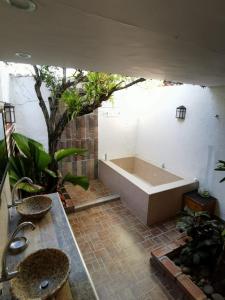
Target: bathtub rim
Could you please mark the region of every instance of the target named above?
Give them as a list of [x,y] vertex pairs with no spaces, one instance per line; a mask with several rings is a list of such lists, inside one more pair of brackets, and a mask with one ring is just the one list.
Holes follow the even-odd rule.
[[[149,195],[154,194],[165,191],[177,188],[186,185],[199,182],[195,179],[187,179],[181,178],[180,180],[155,186],[153,186],[149,183],[126,171],[109,160],[98,159],[100,160],[98,161],[107,165],[107,166],[111,168],[116,172],[127,179],[128,180],[133,184]],[[145,161],[148,163],[153,164],[147,161]],[[164,170],[169,172],[167,169]],[[135,157],[133,156],[128,156],[131,157]],[[124,158],[126,157],[122,157],[120,158]],[[181,177],[178,175],[177,175],[177,176]]]

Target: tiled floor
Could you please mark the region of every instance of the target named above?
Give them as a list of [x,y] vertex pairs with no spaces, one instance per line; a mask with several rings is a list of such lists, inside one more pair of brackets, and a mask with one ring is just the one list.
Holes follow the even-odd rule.
[[97,179],[98,180],[90,180],[90,185],[88,190],[86,191],[82,188],[79,186],[75,186],[71,184],[66,184],[65,187],[72,200],[74,206],[78,205],[83,204],[88,201],[94,200],[103,197],[107,196],[112,194],[112,193],[109,189],[104,186],[102,182]]
[[168,221],[158,226],[149,227],[145,226],[123,206],[120,200],[118,200],[69,215],[69,219],[71,224],[88,269],[98,292],[100,299],[105,300],[135,300],[133,299],[147,300],[184,299],[180,290],[160,271],[149,263],[150,253],[151,250],[161,245],[166,244],[180,235],[175,228],[175,221]]

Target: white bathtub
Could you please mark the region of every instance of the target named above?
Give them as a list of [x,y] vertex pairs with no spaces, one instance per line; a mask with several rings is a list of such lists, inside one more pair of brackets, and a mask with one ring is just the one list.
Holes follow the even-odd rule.
[[198,188],[198,181],[192,180],[184,179],[137,157],[124,157],[126,158],[115,159],[108,161],[99,160],[99,177],[102,182],[115,193],[119,193],[123,202],[143,223],[149,225],[163,221],[176,215],[182,208],[182,197],[184,193]]

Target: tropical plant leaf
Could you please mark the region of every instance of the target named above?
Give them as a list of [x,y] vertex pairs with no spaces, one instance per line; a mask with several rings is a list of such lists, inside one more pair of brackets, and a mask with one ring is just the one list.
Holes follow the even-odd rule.
[[53,171],[47,168],[45,168],[44,171],[45,172],[49,175],[54,178],[57,178],[57,174]]
[[225,166],[221,166],[214,169],[216,171],[225,171]]
[[10,169],[9,172],[9,177],[11,185],[13,185],[21,178],[19,177],[18,176],[14,170]]
[[37,144],[30,140],[29,143],[30,150],[32,157],[33,160],[36,167],[39,171],[41,171],[48,167],[48,166],[51,162],[52,161],[52,157],[44,150],[40,148],[39,147]]
[[31,156],[29,145],[29,139],[25,136],[21,134],[17,133],[12,133],[12,136],[18,149],[24,156],[29,157]]
[[31,166],[30,161],[25,157],[21,156],[18,156],[14,157],[10,157],[9,160],[9,172],[13,172],[12,171],[16,174],[17,174],[18,178],[20,178],[26,176],[30,177]]
[[19,189],[25,191],[29,193],[35,193],[43,191],[45,189],[41,186],[36,184],[31,184],[26,182],[22,182],[17,185],[17,189]]
[[57,160],[55,161],[59,161],[65,158],[66,157],[73,155],[84,155],[87,151],[86,149],[74,148],[68,148],[64,149],[61,149],[55,152],[54,157]]
[[7,165],[8,160],[8,156],[7,151],[5,139],[4,139],[0,141],[0,173],[2,177],[4,173]]
[[225,177],[221,179],[220,182],[221,183],[225,181]]
[[13,133],[12,136],[19,151],[27,157],[30,157],[32,155],[30,151],[30,142],[38,148],[44,151],[44,146],[40,143],[19,133]]
[[85,176],[75,176],[69,173],[65,175],[62,181],[62,185],[65,182],[69,182],[75,185],[78,185],[82,187],[86,190],[87,190],[89,186],[89,182],[87,177]]

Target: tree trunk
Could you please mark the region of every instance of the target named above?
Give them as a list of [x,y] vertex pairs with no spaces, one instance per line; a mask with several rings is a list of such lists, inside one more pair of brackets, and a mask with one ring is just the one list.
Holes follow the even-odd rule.
[[48,139],[49,154],[51,155],[55,155],[54,154],[57,150],[58,138],[55,138],[54,133],[53,135],[51,134]]

